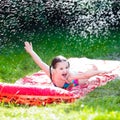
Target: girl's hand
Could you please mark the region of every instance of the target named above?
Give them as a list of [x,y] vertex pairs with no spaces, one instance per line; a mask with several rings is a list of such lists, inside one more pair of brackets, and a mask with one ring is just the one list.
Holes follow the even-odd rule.
[[32,43],[30,42],[31,43],[28,42],[23,43],[25,44],[25,47],[24,47],[27,53],[28,52],[29,53],[33,51]]

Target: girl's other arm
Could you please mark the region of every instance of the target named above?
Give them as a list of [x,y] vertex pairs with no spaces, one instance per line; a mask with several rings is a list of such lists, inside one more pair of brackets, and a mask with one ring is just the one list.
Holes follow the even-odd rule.
[[88,79],[93,76],[102,74],[109,73],[108,71],[103,71],[95,70],[92,70],[88,71],[84,73],[79,73],[76,75],[71,75],[71,79]]

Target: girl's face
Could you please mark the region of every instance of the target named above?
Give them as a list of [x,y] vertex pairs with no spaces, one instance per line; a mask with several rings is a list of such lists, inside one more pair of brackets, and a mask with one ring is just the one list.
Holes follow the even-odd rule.
[[59,61],[56,65],[56,68],[54,70],[54,75],[58,77],[58,78],[62,80],[66,80],[68,78],[69,72],[69,66],[68,62],[64,61],[60,62]]

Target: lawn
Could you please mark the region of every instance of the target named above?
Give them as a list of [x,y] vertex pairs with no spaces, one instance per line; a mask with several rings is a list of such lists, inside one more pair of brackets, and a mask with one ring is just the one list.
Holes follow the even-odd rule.
[[[25,36],[21,36],[21,41],[11,42],[1,49],[0,56],[0,82],[14,83],[18,79],[25,76],[25,75],[29,75],[39,70],[39,69],[32,60],[29,55],[25,52],[24,47],[24,41],[32,41],[34,49],[41,57],[46,63],[50,64],[51,59],[55,56],[61,54],[67,57],[67,58],[72,57],[84,57],[102,59],[110,59],[114,60],[118,59],[119,61],[120,51],[119,53],[120,35],[115,33],[108,37],[92,38],[81,38],[77,36],[69,36],[64,33],[58,32],[51,34],[32,34]],[[0,103],[0,118],[6,120],[62,120],[72,120],[70,119],[79,120],[120,120],[120,88],[119,83],[120,85],[120,79],[115,80],[110,82],[106,85],[96,89],[85,97],[86,98],[76,100],[76,102],[69,104],[64,103],[58,104],[55,103],[50,105],[42,106],[36,107],[38,106],[16,105],[10,104],[6,104]]]

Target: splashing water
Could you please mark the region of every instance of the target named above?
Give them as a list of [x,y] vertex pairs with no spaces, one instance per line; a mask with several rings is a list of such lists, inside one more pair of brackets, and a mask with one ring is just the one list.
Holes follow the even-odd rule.
[[0,22],[4,24],[4,27],[1,28],[1,32],[2,31],[1,35],[4,36],[8,33],[16,36],[17,32],[24,32],[33,30],[33,32],[37,30],[43,31],[51,27],[55,27],[56,25],[62,27],[66,29],[73,35],[77,34],[78,35],[86,37],[86,36],[90,35],[94,35],[98,36],[99,34],[106,35],[108,32],[108,30],[115,27],[115,30],[120,24],[120,9],[119,1],[109,0],[42,0],[28,1],[20,0],[16,1],[12,0],[12,1],[5,0],[4,2],[0,1],[0,7],[1,20]]
[[1,25],[1,29],[2,35],[1,33],[2,38],[0,41],[0,48],[4,47],[3,43],[4,44],[6,44],[14,38],[10,36],[18,36],[17,39],[19,39],[19,41],[23,41],[18,35],[19,32],[21,32],[28,36],[29,39],[29,32],[44,31],[48,29],[52,29],[48,34],[52,34],[52,32],[54,27],[62,27],[63,29],[67,29],[67,30],[70,34],[74,36],[77,35],[84,37],[95,35],[95,36],[106,35],[109,33],[109,29],[111,29],[119,27],[120,23],[120,9],[119,1],[109,0],[39,0],[31,1],[33,0],[28,1],[22,0],[14,1],[16,0],[5,0],[4,2],[0,1],[0,7],[1,21],[0,19]]
[[[104,35],[108,34],[108,30],[110,29],[110,26],[114,26],[119,24],[120,14],[120,10],[117,11],[115,16],[113,9],[113,6],[115,2],[116,1],[106,0],[66,0],[68,1],[62,0],[58,0],[55,4],[55,2],[51,0],[52,1],[47,2],[47,5],[51,5],[49,7],[49,9],[54,7],[55,8],[60,10],[62,15],[62,17],[64,20],[64,21],[68,22],[67,27],[71,34],[78,34],[81,36],[94,35],[98,36],[101,32]],[[50,14],[49,11],[48,14]],[[118,2],[119,4],[119,1]]]

